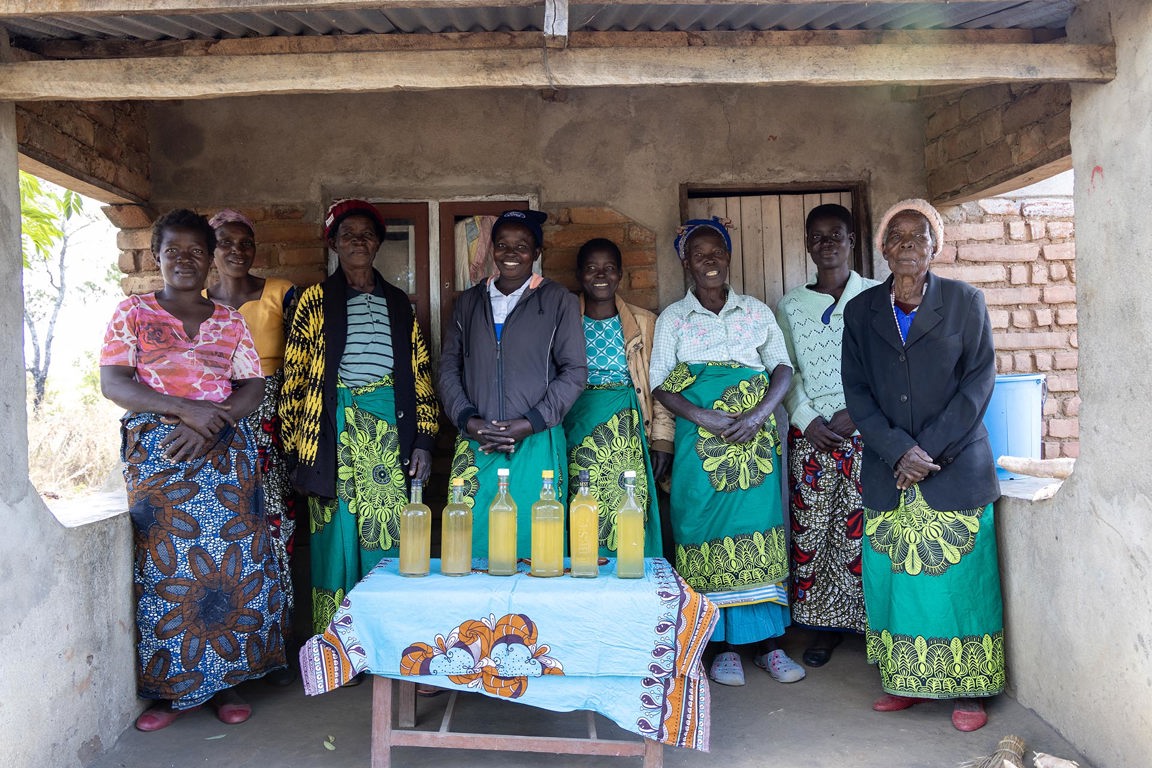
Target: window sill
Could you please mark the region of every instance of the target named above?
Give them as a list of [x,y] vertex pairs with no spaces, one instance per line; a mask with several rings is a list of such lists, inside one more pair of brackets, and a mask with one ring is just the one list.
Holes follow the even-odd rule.
[[67,528],[75,528],[109,519],[128,512],[127,494],[124,488],[112,491],[101,491],[70,499],[49,499],[44,502],[60,524]]
[[1000,481],[1001,496],[1005,497],[1019,499],[1027,501],[1040,501],[1053,498],[1061,487],[1063,480],[1051,478],[1027,477],[1020,477]]

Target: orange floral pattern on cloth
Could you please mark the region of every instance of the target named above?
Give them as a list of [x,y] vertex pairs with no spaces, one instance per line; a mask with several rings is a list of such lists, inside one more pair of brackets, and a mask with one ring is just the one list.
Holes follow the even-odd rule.
[[486,618],[465,621],[450,631],[447,636],[437,634],[433,644],[417,641],[406,648],[401,659],[401,674],[406,676],[444,675],[456,684],[484,690],[488,694],[508,698],[519,698],[527,690],[529,678],[564,674],[562,662],[548,655],[549,646],[538,642],[538,627],[528,616],[521,614],[508,614],[497,619],[493,614]]

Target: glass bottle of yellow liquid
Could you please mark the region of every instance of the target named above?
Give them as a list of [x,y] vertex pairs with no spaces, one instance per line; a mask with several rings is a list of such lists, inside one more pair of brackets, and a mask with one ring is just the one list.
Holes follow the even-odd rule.
[[517,507],[509,491],[509,468],[499,468],[497,472],[498,478],[498,490],[488,510],[488,571],[489,575],[504,576],[514,575],[517,570]]
[[623,474],[625,497],[617,514],[616,521],[618,538],[617,561],[617,577],[622,578],[642,578],[644,574],[644,512],[638,505],[635,495],[636,472],[628,469]]
[[533,576],[544,577],[563,576],[564,520],[564,505],[556,499],[553,470],[542,470],[542,487],[540,497],[532,506],[531,515],[531,572]]
[[400,530],[400,560],[399,571],[402,576],[428,576],[430,569],[430,539],[431,509],[422,502],[422,481],[414,478],[411,482],[410,501],[401,509]]
[[599,551],[599,518],[598,503],[595,497],[590,494],[589,487],[590,483],[588,470],[581,470],[579,474],[578,491],[571,504],[569,512],[571,577],[597,577],[599,573],[598,559]]
[[472,510],[463,500],[464,491],[463,478],[456,478],[452,481],[450,502],[444,507],[442,514],[441,572],[445,576],[463,576],[471,574],[472,544]]

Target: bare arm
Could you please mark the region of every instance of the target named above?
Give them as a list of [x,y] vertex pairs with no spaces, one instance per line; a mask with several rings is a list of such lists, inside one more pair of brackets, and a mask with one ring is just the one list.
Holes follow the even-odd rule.
[[788,391],[793,375],[791,366],[781,363],[770,372],[769,385],[762,399],[752,408],[740,414],[735,414],[732,425],[720,435],[726,441],[736,443],[746,443],[753,439],[767,421]]
[[661,389],[656,389],[653,393],[655,399],[662,404],[676,416],[690,421],[714,434],[719,435],[732,426],[735,419],[733,415],[722,411],[703,408],[693,404],[680,393],[671,393]]
[[[231,397],[223,403],[193,400],[162,394],[135,379],[135,369],[129,366],[101,366],[100,373],[101,390],[103,395],[128,411],[156,413],[178,419],[203,437],[212,438],[226,426],[233,423],[248,413],[234,413],[237,406]],[[250,413],[258,405],[260,397],[257,393],[255,401],[246,412]],[[257,379],[259,387],[262,392],[262,379]]]

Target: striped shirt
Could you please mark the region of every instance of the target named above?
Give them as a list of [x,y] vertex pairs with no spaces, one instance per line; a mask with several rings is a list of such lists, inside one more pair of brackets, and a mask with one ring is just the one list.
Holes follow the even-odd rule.
[[339,367],[340,380],[349,387],[365,386],[379,381],[393,372],[394,363],[389,316],[386,298],[368,293],[361,293],[349,288],[347,304],[347,333],[344,350]]

